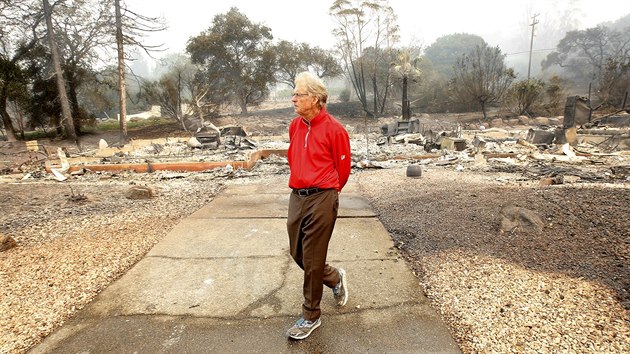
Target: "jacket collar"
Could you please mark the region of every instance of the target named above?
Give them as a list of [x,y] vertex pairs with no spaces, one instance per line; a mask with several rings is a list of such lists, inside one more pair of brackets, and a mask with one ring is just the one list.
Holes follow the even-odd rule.
[[326,107],[323,107],[318,114],[309,121],[302,117],[301,118],[304,123],[312,126],[317,124],[325,119],[325,116],[327,116],[327,112],[325,108]]

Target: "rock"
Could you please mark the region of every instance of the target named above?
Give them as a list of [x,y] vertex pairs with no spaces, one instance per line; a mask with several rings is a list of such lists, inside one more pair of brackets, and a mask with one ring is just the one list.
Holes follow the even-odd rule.
[[109,147],[108,143],[103,139],[100,139],[99,142],[99,149],[105,149]]
[[502,119],[500,118],[494,118],[496,119],[492,119],[492,121],[490,123],[491,127],[503,127],[505,125]]
[[149,199],[153,198],[156,194],[156,192],[154,188],[146,186],[131,186],[127,191],[125,195],[128,199],[136,200],[145,199]]
[[511,118],[513,119],[508,119],[507,122],[509,126],[516,126],[520,124],[520,120],[515,118]]
[[529,117],[522,115],[518,117],[518,119],[521,125],[528,125],[530,124],[530,120]]
[[578,176],[570,175],[566,175],[558,174],[560,175],[556,175],[553,179],[553,183],[551,184],[573,184],[579,182],[581,178]]
[[0,235],[0,252],[3,252],[10,249],[17,247],[17,243],[16,242],[12,237],[1,234]]
[[538,214],[528,209],[514,206],[507,206],[502,208],[500,214],[501,215],[500,228],[500,232],[512,232],[513,230],[541,232],[544,226],[544,223]]
[[541,126],[542,125],[547,125],[547,126],[551,124],[549,118],[543,117],[538,117],[534,119],[534,124],[537,125]]
[[546,178],[541,178],[539,181],[539,185],[542,186],[550,186],[555,184],[555,182],[554,178],[548,177],[544,177]]

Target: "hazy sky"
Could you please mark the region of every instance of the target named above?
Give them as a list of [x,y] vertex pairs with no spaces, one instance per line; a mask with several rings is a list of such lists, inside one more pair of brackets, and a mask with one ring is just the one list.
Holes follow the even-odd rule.
[[[582,9],[573,13],[571,23],[578,29],[588,28],[605,21],[614,21],[630,12],[630,1],[626,0],[434,0],[427,1],[411,0],[389,0],[390,4],[397,15],[401,33],[401,45],[415,44],[427,47],[441,36],[456,33],[466,33],[480,35],[492,46],[499,46],[505,54],[516,56],[523,55],[529,50],[532,16],[538,13],[534,49],[553,48],[564,33],[553,33],[552,27],[568,18],[565,11],[568,7]],[[165,53],[184,52],[188,38],[197,35],[211,26],[214,16],[226,13],[233,6],[255,23],[262,23],[271,28],[274,39],[304,42],[331,50],[335,42],[331,32],[335,25],[328,12],[333,0],[317,1],[291,0],[212,0],[208,1],[190,0],[124,0],[131,9],[148,16],[163,16],[169,28],[150,39],[151,44],[164,43]]]
[[[435,39],[443,35],[462,32],[480,35],[489,42],[491,37],[502,37],[507,33],[522,32],[527,39],[531,28],[525,24],[530,23],[532,14],[539,13],[538,21],[546,21],[563,15],[557,10],[566,8],[570,2],[581,4],[582,14],[578,14],[579,28],[591,27],[602,21],[613,21],[630,12],[630,1],[616,0],[435,0],[428,1],[405,0],[390,0],[389,3],[397,14],[402,36],[402,44],[407,44],[412,41],[427,45],[431,44]],[[126,0],[127,5],[141,13],[154,16],[161,15],[166,19],[169,29],[165,32],[158,34],[156,39],[165,43],[169,51],[183,51],[188,39],[211,26],[214,15],[226,13],[232,7],[236,7],[253,22],[265,24],[271,28],[275,39],[304,42],[330,49],[335,41],[330,32],[335,25],[327,12],[333,1],[269,0],[212,0],[208,1],[190,0]]]

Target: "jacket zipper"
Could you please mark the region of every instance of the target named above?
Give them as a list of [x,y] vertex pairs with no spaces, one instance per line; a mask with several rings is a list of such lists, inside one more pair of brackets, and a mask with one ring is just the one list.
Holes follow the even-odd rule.
[[308,126],[307,132],[305,136],[305,141],[304,148],[307,148],[308,142],[308,138],[310,133],[311,127],[311,125],[309,121],[308,123],[304,123]]

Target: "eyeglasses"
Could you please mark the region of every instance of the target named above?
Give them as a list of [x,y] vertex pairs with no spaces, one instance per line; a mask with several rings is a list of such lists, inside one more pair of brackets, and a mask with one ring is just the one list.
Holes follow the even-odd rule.
[[300,93],[302,94],[296,93],[294,93],[293,92],[292,97],[299,97],[308,96],[311,94],[305,93]]

